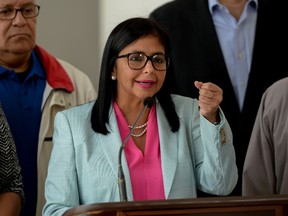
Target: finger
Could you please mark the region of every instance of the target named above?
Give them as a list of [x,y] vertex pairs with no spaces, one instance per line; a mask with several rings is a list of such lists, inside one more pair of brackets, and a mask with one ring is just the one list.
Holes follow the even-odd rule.
[[199,91],[199,95],[200,95],[209,99],[213,99],[216,95],[217,93],[218,92],[214,91],[207,89],[201,88]]
[[195,80],[194,85],[195,87],[200,90],[203,84],[202,82],[196,81]]
[[210,91],[211,95],[210,94],[210,99],[213,99],[214,93],[213,91]]

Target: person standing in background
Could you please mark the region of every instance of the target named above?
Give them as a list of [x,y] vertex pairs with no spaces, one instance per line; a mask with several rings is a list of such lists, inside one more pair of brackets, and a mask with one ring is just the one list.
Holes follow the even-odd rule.
[[[230,124],[233,134],[239,176],[242,175],[244,161],[248,144],[262,94],[272,83],[288,75],[286,56],[279,53],[279,49],[287,50],[288,38],[282,26],[286,26],[286,14],[278,4],[271,0],[174,0],[152,11],[149,17],[159,22],[170,34],[172,50],[172,60],[174,67],[174,77],[175,83],[174,92],[185,96],[194,97],[198,94],[192,83],[196,80],[213,82],[223,89],[223,101],[221,105]],[[231,195],[241,195],[242,178],[239,178],[237,185]],[[207,194],[202,194],[201,196],[207,196]]]
[[36,43],[36,22],[40,9],[35,0],[0,0],[0,99],[12,132],[16,147],[24,183],[25,197],[25,205],[21,211],[21,215],[26,216],[40,215],[45,202],[44,193],[44,184],[47,173],[47,168],[52,146],[52,141],[54,122],[54,117],[57,112],[67,108],[91,101],[96,98],[96,92],[88,76],[70,64],[62,60],[55,58]]
[[283,78],[270,86],[263,95],[255,122],[245,160],[243,174],[243,184],[242,191],[243,196],[265,195],[278,194],[284,194],[288,195],[288,116],[288,78]]
[[19,164],[14,141],[6,118],[2,108],[1,103],[0,104],[0,215],[7,216],[18,216],[24,203],[24,194],[23,183],[21,174],[20,169],[21,169]]

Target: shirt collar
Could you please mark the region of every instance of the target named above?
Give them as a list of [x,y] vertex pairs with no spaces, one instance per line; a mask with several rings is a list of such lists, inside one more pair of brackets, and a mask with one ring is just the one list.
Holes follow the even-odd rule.
[[[214,10],[218,7],[223,5],[218,1],[220,0],[208,0],[208,4],[209,10],[212,16],[213,12],[213,10]],[[248,4],[255,9],[259,8],[258,7],[258,0],[247,0]]]
[[[39,60],[34,50],[33,50],[31,55],[32,59],[31,58],[32,63],[29,68],[28,70],[30,71],[28,77],[34,76],[38,76],[40,78],[45,79],[45,73],[43,69],[42,65]],[[0,65],[0,76],[6,73],[13,72],[14,72],[14,70],[10,70]]]

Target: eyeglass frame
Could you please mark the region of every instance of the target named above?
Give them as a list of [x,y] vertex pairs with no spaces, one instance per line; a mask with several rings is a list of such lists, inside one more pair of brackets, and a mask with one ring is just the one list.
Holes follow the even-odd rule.
[[[31,5],[26,5],[22,7],[18,8],[6,7],[0,7],[0,12],[3,9],[12,9],[14,12],[14,16],[11,18],[1,18],[1,17],[0,15],[0,20],[11,20],[15,19],[15,16],[16,18],[18,12],[21,12],[21,15],[26,19],[34,18],[38,16],[40,11],[40,6],[35,4]],[[37,11],[36,15],[31,16],[27,17],[23,14],[23,10],[30,7],[34,7]]]
[[[150,60],[154,69],[159,71],[163,71],[167,70],[170,64],[170,57],[168,55],[161,53],[154,53],[153,55],[149,56],[142,52],[131,52],[133,53],[129,53],[121,55],[116,57],[117,59],[120,58],[127,58],[127,63],[130,69],[135,70],[140,70],[144,68],[147,64],[148,61]],[[136,68],[131,68],[130,63],[129,65],[130,60],[129,62],[129,56],[133,54],[141,54],[145,56],[147,58],[146,61],[142,67],[140,68],[134,69]],[[162,70],[157,69],[154,64],[153,59],[153,57],[156,55],[163,55],[165,57],[166,63],[166,68]]]

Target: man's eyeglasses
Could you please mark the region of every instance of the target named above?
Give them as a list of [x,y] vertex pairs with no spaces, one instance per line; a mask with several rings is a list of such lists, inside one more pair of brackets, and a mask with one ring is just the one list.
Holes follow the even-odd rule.
[[27,19],[28,18],[33,18],[39,15],[40,6],[36,5],[27,5],[18,9],[10,7],[4,7],[0,8],[0,20],[12,20],[16,17],[17,13],[17,12],[21,12],[22,16]]
[[150,56],[148,56],[143,53],[129,53],[127,54],[116,57],[119,58],[127,58],[128,64],[129,67],[134,70],[139,70],[144,68],[149,60],[151,61],[154,68],[155,69],[159,71],[163,71],[167,69],[169,65],[170,61],[170,57],[164,54],[154,54]]

